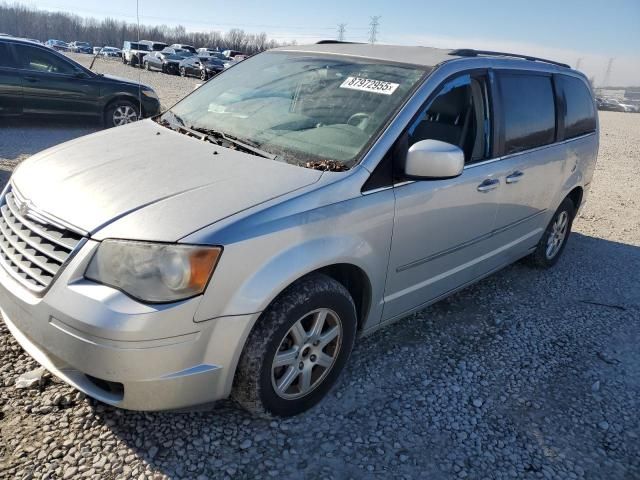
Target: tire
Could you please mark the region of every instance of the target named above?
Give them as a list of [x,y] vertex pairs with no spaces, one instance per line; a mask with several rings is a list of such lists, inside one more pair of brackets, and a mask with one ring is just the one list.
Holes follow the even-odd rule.
[[207,81],[208,77],[207,71],[204,69],[202,69],[200,73],[200,79],[203,81]]
[[105,127],[108,128],[124,125],[130,123],[139,119],[139,107],[132,102],[127,100],[116,100],[110,104],[105,111],[104,120]]
[[185,67],[180,67],[179,69],[179,73],[181,77],[186,77],[186,71]]
[[150,66],[147,60],[146,62],[145,60],[144,64],[144,68],[148,71],[150,71]]
[[122,59],[122,61],[124,65],[128,65],[126,64],[128,63],[126,58],[123,54]]
[[[237,367],[232,396],[242,407],[257,415],[286,417],[295,415],[311,408],[327,394],[338,378],[351,353],[355,339],[357,324],[355,305],[349,293],[342,284],[323,274],[312,274],[300,280],[286,289],[263,313],[247,339]],[[283,366],[274,365],[274,359],[279,351]],[[313,333],[313,327],[321,324],[320,334]]]
[[571,232],[572,224],[575,214],[575,207],[571,199],[565,198],[557,210],[549,223],[536,248],[529,258],[531,264],[536,267],[546,269],[553,267],[558,261],[563,252]]

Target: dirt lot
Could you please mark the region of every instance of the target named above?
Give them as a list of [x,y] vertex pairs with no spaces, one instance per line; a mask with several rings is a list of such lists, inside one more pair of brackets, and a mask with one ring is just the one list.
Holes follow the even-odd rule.
[[[281,422],[255,419],[225,401],[203,411],[180,413],[135,413],[103,406],[48,376],[39,388],[18,391],[13,384],[19,375],[37,367],[1,325],[0,335],[0,478],[257,478],[535,478],[640,479],[640,145],[640,115],[601,112],[601,150],[591,193],[561,261],[552,271],[542,272],[519,263],[448,299],[360,341],[340,384],[325,401],[307,414]],[[93,126],[26,124],[0,127],[0,166],[5,172],[3,183],[16,163],[41,149],[99,128]],[[102,68],[120,76],[141,74],[142,81],[155,87],[168,105],[197,82],[103,62]]]

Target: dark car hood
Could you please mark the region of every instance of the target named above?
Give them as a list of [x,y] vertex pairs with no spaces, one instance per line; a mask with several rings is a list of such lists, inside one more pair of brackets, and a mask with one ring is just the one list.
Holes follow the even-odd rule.
[[132,124],[103,131],[68,142],[34,155],[20,165],[12,179],[13,184],[23,197],[30,200],[36,210],[90,233],[104,229],[98,237],[109,234],[144,240],[175,241],[205,226],[251,207],[314,183],[321,177],[322,172],[267,159],[224,148],[180,134],[160,126],[149,119]]
[[124,78],[116,76],[106,74],[102,74],[100,77],[110,83],[118,83],[125,84],[136,87],[139,85],[146,88],[152,88],[145,84],[140,83]]

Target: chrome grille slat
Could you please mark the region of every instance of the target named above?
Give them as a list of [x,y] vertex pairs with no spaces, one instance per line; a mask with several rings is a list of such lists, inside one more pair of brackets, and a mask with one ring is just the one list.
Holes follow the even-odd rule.
[[[6,223],[3,218],[0,222],[0,233],[2,233],[2,237],[0,237],[0,243],[7,242],[4,244],[11,247],[24,257],[41,269],[55,276],[62,263],[55,263],[52,265],[48,265],[51,259],[39,252],[34,248],[29,246],[26,242],[22,241],[24,246],[19,244],[20,238],[15,235],[11,235],[7,230]],[[37,258],[39,253],[41,258]]]
[[31,267],[19,258],[20,255],[12,247],[7,249],[3,249],[3,254],[9,261],[30,278],[34,279],[43,286],[47,285],[53,277],[48,275],[43,275],[44,272],[40,269]]
[[21,195],[14,194],[9,187],[4,197],[0,199],[0,265],[4,268],[16,279],[29,288],[38,292],[44,291],[51,283],[83,240],[83,235],[62,227],[61,223],[55,219],[49,220],[47,216],[36,211]]
[[[56,251],[54,245],[43,243],[39,237],[32,238],[20,228],[21,224],[17,224],[7,221],[7,216],[5,215],[6,205],[4,205],[0,208],[2,211],[2,219],[15,234],[17,236],[33,248],[38,250],[63,264],[69,253],[69,252],[57,250]],[[30,233],[28,229],[25,230]]]
[[[23,225],[38,235],[52,242],[71,250],[73,250],[80,240],[81,238],[65,237],[63,232],[61,232],[56,229],[40,225],[23,217],[19,212],[12,193],[8,192],[5,198],[5,202],[14,217]],[[75,233],[74,237],[78,237]]]

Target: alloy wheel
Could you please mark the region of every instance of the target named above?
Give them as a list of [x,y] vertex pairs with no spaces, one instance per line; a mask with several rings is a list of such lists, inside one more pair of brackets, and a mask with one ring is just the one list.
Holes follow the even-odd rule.
[[272,364],[271,371],[272,385],[276,394],[283,399],[292,400],[306,396],[322,383],[334,365],[340,351],[343,334],[342,323],[338,315],[333,310],[322,308],[310,312],[297,321],[288,331],[280,343]]
[[137,113],[133,107],[129,105],[120,105],[115,108],[113,112],[113,122],[114,126],[119,126],[127,124],[138,120],[138,116]]
[[545,251],[547,259],[552,259],[557,255],[561,248],[565,239],[567,232],[569,220],[569,216],[566,211],[562,211],[558,216],[552,225],[552,229],[548,237]]

